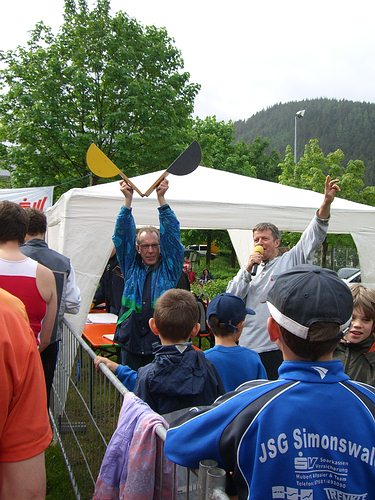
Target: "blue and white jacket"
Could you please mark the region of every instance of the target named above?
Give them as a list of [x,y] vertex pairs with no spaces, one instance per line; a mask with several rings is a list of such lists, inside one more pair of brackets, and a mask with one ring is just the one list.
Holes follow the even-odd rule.
[[239,498],[255,500],[282,499],[311,500],[344,499],[375,499],[375,387],[352,381],[343,371],[342,362],[335,360],[324,362],[284,362],[279,369],[279,379],[275,381],[254,381],[243,384],[235,391],[227,394],[217,400],[213,406],[201,410],[193,409],[182,418],[188,422],[172,423],[172,427],[167,433],[165,452],[168,458],[181,465],[196,468],[201,459],[213,459],[233,475]]
[[[124,278],[124,287],[122,299],[122,304],[115,336],[115,340],[127,350],[133,353],[147,355],[153,354],[154,344],[159,345],[158,338],[149,330],[148,319],[152,316],[155,302],[164,292],[176,286],[182,271],[184,248],[180,241],[180,227],[179,222],[171,208],[167,204],[158,208],[159,212],[160,236],[160,249],[161,257],[159,262],[153,266],[145,266],[136,250],[136,227],[131,208],[121,207],[116,223],[113,239],[118,261]],[[142,308],[144,286],[147,274],[151,272],[151,296],[146,298],[147,305]]]

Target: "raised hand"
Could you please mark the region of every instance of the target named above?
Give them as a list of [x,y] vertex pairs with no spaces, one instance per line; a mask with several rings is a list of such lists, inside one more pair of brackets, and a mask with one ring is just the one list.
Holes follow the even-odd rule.
[[133,189],[130,184],[126,181],[121,179],[120,184],[120,189],[125,198],[125,206],[128,208],[132,207],[131,206],[132,201],[133,197]]

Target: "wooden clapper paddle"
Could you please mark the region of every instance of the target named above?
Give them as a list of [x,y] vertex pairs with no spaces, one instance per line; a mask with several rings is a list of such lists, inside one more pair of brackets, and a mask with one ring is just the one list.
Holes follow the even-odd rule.
[[176,175],[186,175],[194,171],[198,166],[201,160],[201,149],[199,144],[197,141],[193,141],[153,184],[150,187],[145,193],[142,193],[118,167],[94,144],[91,144],[87,151],[86,158],[87,164],[90,170],[98,177],[109,178],[119,175],[142,197],[148,197],[154,190],[170,173]]

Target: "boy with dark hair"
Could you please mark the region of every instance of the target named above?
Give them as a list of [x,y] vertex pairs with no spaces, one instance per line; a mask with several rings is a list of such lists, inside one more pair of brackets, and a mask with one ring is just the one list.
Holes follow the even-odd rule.
[[266,371],[260,359],[259,354],[252,350],[238,345],[238,341],[241,335],[246,315],[255,313],[252,309],[246,308],[242,299],[232,294],[222,293],[213,298],[209,304],[207,310],[207,322],[209,329],[215,337],[215,347],[204,351],[206,358],[212,362],[218,371],[226,392],[232,391],[245,382],[256,379],[267,379]]
[[101,362],[115,373],[122,383],[148,404],[156,412],[164,414],[192,406],[212,404],[215,399],[224,392],[221,380],[215,368],[204,356],[202,352],[194,350],[189,340],[197,334],[200,328],[198,321],[198,308],[195,297],[188,291],[180,289],[171,289],[160,296],[156,303],[153,317],[149,321],[150,328],[154,334],[159,336],[162,345],[156,349],[154,361],[136,371],[125,365],[120,365],[104,357],[96,356],[94,363],[97,369]]
[[0,218],[1,222],[0,235],[0,243],[6,243],[10,241],[16,241],[19,245],[23,244],[27,228],[27,219],[24,210],[16,203],[6,200],[0,201]]
[[269,336],[283,352],[284,361],[279,369],[279,379],[275,381],[255,381],[244,384],[235,392],[222,397],[211,407],[200,411],[192,409],[184,418],[187,422],[176,424],[168,430],[165,445],[166,456],[178,464],[196,468],[200,459],[214,459],[232,475],[237,489],[238,498],[256,500],[294,498],[310,498],[316,500],[339,498],[375,498],[375,387],[352,381],[343,371],[342,362],[332,359],[332,353],[340,337],[351,322],[352,296],[349,287],[332,271],[309,265],[300,265],[277,277],[267,297],[267,303],[271,316],[268,320]]
[[50,269],[35,260],[25,256],[20,250],[20,246],[24,241],[27,229],[27,218],[25,210],[16,203],[5,200],[0,202],[0,286],[17,297],[24,303],[35,338],[40,352],[44,351],[49,345],[54,326],[57,309],[56,286],[54,276]]
[[355,284],[350,286],[353,297],[353,312],[351,324],[343,339],[339,344],[334,353],[334,357],[340,359],[343,363],[345,372],[354,380],[375,386],[375,351],[370,351],[375,339],[375,290],[366,287],[360,284]]

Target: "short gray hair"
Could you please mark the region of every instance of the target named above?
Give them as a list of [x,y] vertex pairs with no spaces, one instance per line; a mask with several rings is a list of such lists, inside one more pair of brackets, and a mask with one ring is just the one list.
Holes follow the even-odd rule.
[[278,227],[271,223],[265,222],[261,223],[259,223],[253,228],[253,232],[258,231],[263,231],[270,230],[274,239],[281,240],[282,238],[282,234]]
[[136,241],[136,242],[139,246],[140,242],[140,236],[143,232],[150,233],[155,233],[157,236],[160,243],[160,230],[153,226],[144,226],[146,227],[139,228],[137,232]]

